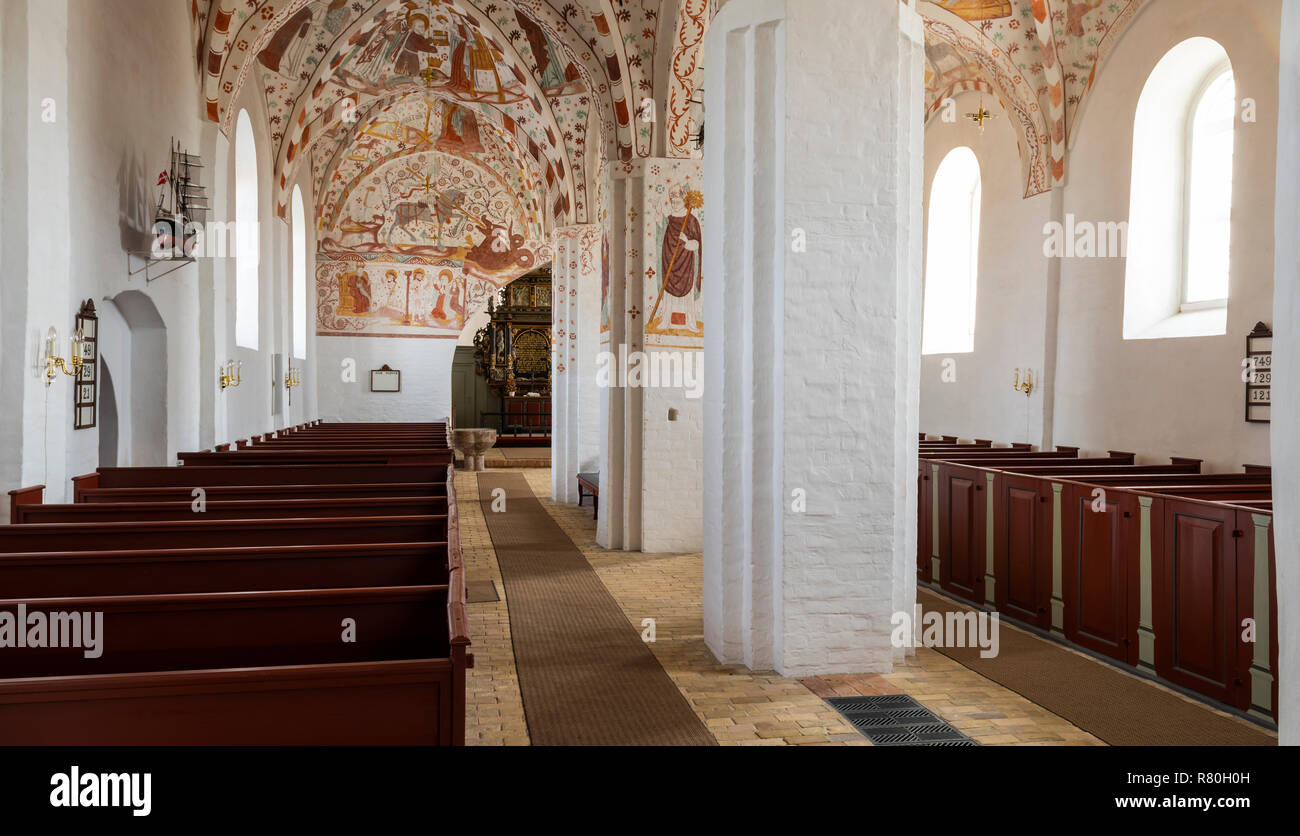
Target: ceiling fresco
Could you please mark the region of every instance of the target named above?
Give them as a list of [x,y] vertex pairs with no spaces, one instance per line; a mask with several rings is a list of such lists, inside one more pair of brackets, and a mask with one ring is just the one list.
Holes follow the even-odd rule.
[[[445,206],[449,172],[483,171],[475,195],[492,194],[493,211],[472,214],[513,228],[527,241],[544,241],[558,226],[599,221],[598,176],[605,162],[626,163],[651,156],[696,157],[704,41],[711,20],[726,0],[190,0],[207,116],[230,136],[237,107],[255,97],[273,147],[277,208],[285,214],[291,186],[307,171],[321,235],[338,242],[373,237],[360,230],[376,223],[374,196],[386,178],[423,164],[433,206]],[[1080,116],[1100,64],[1146,0],[918,0],[926,31],[926,117],[933,118],[947,98],[975,90],[999,99],[1017,135],[1026,197],[1063,183],[1071,128]],[[446,219],[417,227],[430,238],[418,244],[445,251],[451,244]],[[399,218],[388,210],[381,231],[385,240]]]
[[1148,0],[923,0],[917,4],[926,26],[926,118],[938,113],[944,99],[974,89],[995,95],[1014,124],[1020,147],[1026,198],[1046,191],[1064,182],[1070,131],[1079,118],[1098,69],[1126,27]]

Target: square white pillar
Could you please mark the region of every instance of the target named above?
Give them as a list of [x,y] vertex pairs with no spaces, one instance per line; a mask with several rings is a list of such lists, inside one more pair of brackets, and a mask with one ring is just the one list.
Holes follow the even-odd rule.
[[889,642],[894,612],[910,609],[916,591],[908,556],[914,553],[915,487],[914,468],[918,399],[915,358],[919,352],[921,101],[921,27],[915,12],[896,3],[862,3],[857,0],[732,0],[713,22],[706,46],[706,107],[711,142],[706,145],[705,182],[714,209],[705,236],[707,389],[705,408],[705,637],[719,660],[792,675],[890,670],[899,653]]

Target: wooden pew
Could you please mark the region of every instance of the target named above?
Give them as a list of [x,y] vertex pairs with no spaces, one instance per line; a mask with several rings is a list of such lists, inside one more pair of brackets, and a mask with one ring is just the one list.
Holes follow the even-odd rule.
[[406,464],[449,465],[452,460],[452,452],[446,449],[409,449],[396,451],[381,449],[371,451],[333,450],[318,448],[290,450],[251,447],[233,452],[198,452],[178,454],[178,459],[187,468],[240,466],[247,467],[260,467],[270,465],[320,465],[328,462],[330,466],[351,464],[384,466]]
[[315,517],[355,517],[410,516],[446,513],[446,497],[368,497],[362,498],[237,500],[205,500],[201,506],[196,505],[197,500],[172,502],[85,503],[62,505],[27,504],[17,506],[16,524],[72,522],[157,521],[208,519],[295,519]]
[[124,550],[184,548],[326,545],[337,543],[402,543],[447,541],[448,515],[421,515],[400,517],[372,517],[247,520],[198,520],[92,523],[61,523],[0,526],[0,554],[89,550]]
[[[1070,642],[1131,665],[1142,665],[1162,678],[1242,710],[1276,719],[1276,610],[1269,474],[1267,467],[1252,466],[1243,474],[1200,474],[1200,459],[1177,458],[1169,465],[1126,464],[1029,456],[1020,458],[942,451],[921,455],[919,522],[931,529],[919,531],[918,548],[937,554],[952,544],[953,573],[939,581],[946,591],[995,607],[1000,613],[1043,629],[1058,631]],[[931,509],[941,485],[928,485],[926,475],[964,483],[963,504]],[[978,563],[984,553],[991,557],[993,591],[979,588]],[[1256,618],[1261,637],[1255,644],[1238,641],[1245,618]],[[981,476],[992,496],[977,502]]]
[[[464,683],[468,644],[463,572],[455,571],[446,590],[445,633],[428,621],[443,624],[442,614],[418,614],[419,596],[396,601],[412,610],[403,617],[396,608],[385,615],[415,622],[417,641],[397,636],[394,644],[375,648],[388,655],[428,650],[443,655],[355,662],[264,666],[0,679],[0,723],[7,745],[464,745]],[[276,658],[279,650],[270,644],[229,656]],[[312,637],[326,634],[314,622],[300,625]],[[322,644],[321,655],[347,655],[336,647],[325,653]],[[221,649],[205,650],[204,656],[221,657]],[[434,637],[438,632],[446,636],[445,646]],[[316,608],[323,621],[328,607]],[[247,631],[247,625],[231,624],[233,629]],[[357,601],[377,605],[374,597]]]
[[[382,497],[446,497],[446,484],[437,482],[342,484],[335,485],[217,486],[204,488],[207,501],[236,501],[282,499],[316,499]],[[179,487],[101,488],[80,487],[74,493],[74,503],[121,502],[166,502],[193,501],[192,489]]]
[[[20,503],[20,513],[97,521],[24,524],[0,531],[0,587],[30,611],[102,611],[111,654],[93,661],[64,649],[27,655],[0,680],[0,728],[21,727],[21,734],[2,736],[10,744],[371,744],[464,744],[464,669],[471,664],[452,468],[339,464],[336,452],[302,451],[300,465],[190,467],[187,478],[177,479],[177,469],[109,470],[80,479],[78,496],[106,499],[126,490],[131,500],[50,507]],[[207,515],[196,521],[187,491],[195,486],[225,493],[207,497]],[[349,496],[343,491],[396,484],[407,486],[408,496]],[[358,642],[340,642],[344,618],[358,619]],[[305,490],[303,498],[286,498],[277,490],[281,485]],[[209,484],[193,485],[196,472]]]
[[248,548],[147,549],[124,551],[79,551],[0,554],[0,587],[7,597],[20,600],[101,595],[150,595],[171,593],[238,592],[363,587],[420,586],[447,584],[451,570],[460,567],[460,554],[451,552],[448,542],[364,543]]
[[[323,589],[0,600],[0,612],[55,613],[103,613],[100,656],[87,659],[82,647],[10,648],[1,677],[10,678],[307,664],[322,664],[447,656],[447,585],[412,587]],[[355,620],[355,641],[343,641],[345,620]]]
[[243,466],[190,468],[176,467],[102,468],[95,473],[73,478],[74,488],[184,487],[189,489],[225,486],[255,486],[318,484],[346,484],[431,482],[445,480],[448,465],[419,464],[368,465],[362,464],[295,464],[252,468]]

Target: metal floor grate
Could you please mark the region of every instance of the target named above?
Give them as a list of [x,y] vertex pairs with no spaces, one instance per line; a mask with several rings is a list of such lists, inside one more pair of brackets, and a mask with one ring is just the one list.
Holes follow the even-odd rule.
[[828,698],[827,702],[839,712],[875,745],[884,746],[974,746],[978,744],[907,695],[885,695],[869,697]]

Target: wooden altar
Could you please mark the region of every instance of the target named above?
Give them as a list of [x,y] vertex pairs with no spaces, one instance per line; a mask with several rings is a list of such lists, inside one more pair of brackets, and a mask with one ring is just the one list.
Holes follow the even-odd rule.
[[475,359],[478,373],[501,404],[499,412],[483,413],[484,424],[499,431],[498,445],[521,444],[549,445],[551,433],[552,280],[550,266],[532,272],[511,283],[489,301],[490,322],[475,336]]

